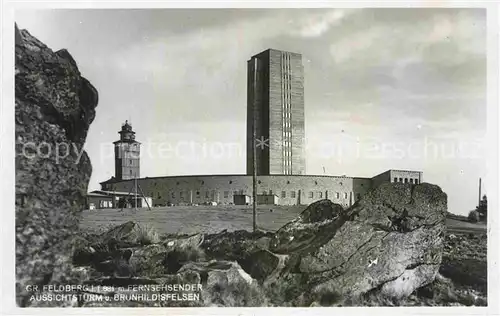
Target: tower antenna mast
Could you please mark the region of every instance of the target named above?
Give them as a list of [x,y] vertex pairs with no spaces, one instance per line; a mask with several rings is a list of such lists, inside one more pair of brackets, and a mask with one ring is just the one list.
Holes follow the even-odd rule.
[[479,193],[478,202],[478,206],[480,205],[482,197],[481,196],[481,190],[482,180],[483,179],[479,178]]
[[253,93],[253,110],[252,129],[253,135],[252,139],[253,147],[252,146],[253,155],[252,159],[253,165],[253,172],[252,181],[253,185],[252,194],[253,204],[252,202],[253,211],[252,209],[253,221],[253,231],[256,232],[256,216],[257,196],[257,192],[256,194],[257,188],[256,182],[257,172],[257,163],[256,156],[257,152],[256,147],[256,133],[257,135],[256,129],[256,125],[257,91],[257,62],[258,58],[254,57],[254,64]]

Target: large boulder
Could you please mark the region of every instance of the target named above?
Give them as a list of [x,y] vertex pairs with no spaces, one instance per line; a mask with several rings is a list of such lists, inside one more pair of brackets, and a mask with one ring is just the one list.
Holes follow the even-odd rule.
[[121,247],[131,246],[137,244],[137,238],[140,233],[140,229],[141,229],[137,223],[132,221],[129,221],[122,224],[116,226],[103,233],[98,237],[98,241],[102,243],[108,243],[111,241],[117,241]]
[[71,247],[73,237],[78,234],[78,218],[80,211],[84,208],[88,182],[92,171],[91,163],[83,148],[88,129],[95,116],[95,111],[98,101],[98,92],[80,73],[75,61],[65,49],[55,52],[24,30],[18,30],[16,25],[15,68],[15,117],[16,177],[16,295],[18,306],[30,306],[29,295],[26,291],[26,285],[41,285],[68,282],[64,275],[71,265]]
[[233,307],[258,307],[267,306],[267,298],[258,283],[246,271],[242,269],[238,263],[230,261],[222,261],[213,260],[206,262],[188,263],[179,270],[179,274],[189,273],[188,272],[200,274],[200,283],[202,290],[202,298],[204,306]]
[[367,194],[347,211],[327,200],[319,201],[310,205],[297,219],[278,230],[271,242],[270,250],[288,257],[281,271],[271,280],[266,280],[267,285],[280,283],[280,279],[299,288],[306,294],[297,299],[298,304],[309,304],[316,301],[323,305],[329,305],[341,302],[355,304],[359,298],[368,293],[372,294],[376,292],[382,296],[395,299],[406,297],[416,289],[433,281],[442,259],[447,197],[438,186],[428,184],[412,185],[396,183],[386,183]]
[[[92,292],[102,297],[83,302],[82,306],[87,307],[186,307],[209,306],[242,307],[249,306],[258,307],[267,305],[267,300],[262,290],[254,279],[249,275],[235,262],[213,260],[206,262],[190,262],[181,267],[178,273],[161,275],[153,277],[140,277],[126,278],[106,277],[87,281],[83,284],[94,287]],[[154,284],[161,287],[149,287]],[[184,297],[176,300],[175,296]],[[110,299],[105,299],[106,295]]]
[[263,281],[267,277],[276,269],[278,262],[276,255],[268,251],[273,234],[260,231],[250,232],[241,230],[231,232],[225,231],[215,234],[206,235],[200,247],[206,254],[208,258],[219,260],[223,260],[236,261],[246,272],[259,281]]
[[134,273],[138,275],[151,277],[165,274],[166,272],[165,260],[167,255],[167,249],[163,245],[159,244],[153,244],[136,249],[130,259],[130,263],[134,270]]

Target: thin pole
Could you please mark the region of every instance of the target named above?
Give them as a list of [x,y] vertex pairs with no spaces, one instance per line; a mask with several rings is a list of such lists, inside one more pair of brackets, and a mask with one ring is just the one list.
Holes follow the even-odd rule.
[[140,185],[138,185],[138,187],[141,193],[141,195],[144,199],[144,201],[145,201],[147,205],[149,210],[151,211],[151,208],[147,199]]
[[252,156],[253,164],[253,194],[253,230],[255,233],[257,224],[256,223],[256,217],[257,195],[257,185],[256,181],[257,173],[256,144],[256,140],[257,134],[256,130],[257,102],[257,58],[254,58],[254,67],[253,94],[253,114],[252,125],[253,135],[252,139],[253,147],[253,158]]
[[137,210],[137,179],[134,174],[134,180],[135,194],[134,198],[135,204],[134,202],[136,212]]
[[478,206],[479,206],[481,202],[481,197],[482,199],[481,194],[481,186],[482,182],[480,177],[479,180],[479,195]]
[[[129,189],[127,196],[127,200],[125,201],[123,202],[127,203],[128,206],[128,201],[126,201],[129,199],[131,192],[132,194],[132,187],[133,189],[132,185]],[[125,206],[126,205],[122,204],[120,211],[124,211],[123,210]]]

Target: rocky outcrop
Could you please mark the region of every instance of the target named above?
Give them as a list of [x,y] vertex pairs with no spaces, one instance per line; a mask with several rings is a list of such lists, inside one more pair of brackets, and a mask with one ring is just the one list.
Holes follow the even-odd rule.
[[[268,303],[264,293],[256,280],[243,269],[236,261],[208,259],[200,245],[205,242],[204,236],[200,234],[175,238],[171,236],[151,244],[136,244],[130,247],[128,243],[113,241],[120,236],[129,241],[136,240],[140,231],[132,229],[138,225],[132,221],[112,228],[101,234],[82,237],[75,252],[74,263],[86,269],[88,277],[84,284],[92,287],[93,299],[78,302],[79,306],[92,307],[114,306],[119,307],[147,307],[160,306],[164,307],[209,306],[263,306]],[[156,290],[132,286],[149,285],[183,286],[187,284],[193,284],[199,287],[196,291],[169,290],[165,288]],[[192,295],[198,295],[190,300],[178,300],[173,296]],[[215,241],[208,238],[209,243]],[[168,299],[160,299],[166,295]]]
[[303,303],[324,302],[319,305],[330,305],[341,301],[354,303],[364,295],[375,292],[390,298],[399,299],[406,297],[416,289],[433,281],[442,259],[447,197],[438,186],[427,184],[412,186],[398,183],[392,184],[388,183],[383,185],[366,195],[357,203],[347,210],[326,200],[311,204],[298,219],[286,225],[276,233],[275,237],[271,242],[270,250],[287,256],[287,263],[276,279],[268,281],[274,283],[300,279],[299,285],[309,297],[296,298]]
[[95,108],[98,102],[98,94],[95,88],[80,74],[76,62],[65,49],[55,52],[24,30],[19,31],[16,25],[15,70],[15,94],[16,198],[16,276],[17,304],[22,307],[31,305],[26,285],[35,285],[68,283],[71,272],[71,243],[78,230],[78,215],[84,206],[88,183],[92,169],[90,161],[83,148],[89,126],[95,117]]
[[278,260],[274,254],[268,251],[273,234],[260,231],[253,233],[241,230],[231,232],[223,231],[219,233],[205,236],[204,240],[200,247],[206,254],[210,258],[221,260],[230,260],[238,262],[253,278],[262,281],[277,268]]

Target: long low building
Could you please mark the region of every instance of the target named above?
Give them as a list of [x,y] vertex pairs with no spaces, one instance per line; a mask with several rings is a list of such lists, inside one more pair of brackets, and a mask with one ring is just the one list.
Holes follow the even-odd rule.
[[[272,204],[287,205],[306,205],[321,199],[327,199],[347,207],[351,205],[369,190],[385,182],[399,182],[417,184],[422,182],[422,172],[405,170],[389,170],[372,178],[336,176],[294,175],[270,175],[257,177],[257,195],[273,195],[277,197]],[[113,177],[101,183],[102,191],[114,191],[129,192],[133,191],[137,180],[137,186],[145,196],[152,197],[153,206],[176,204],[206,204],[213,203],[229,205],[235,203],[235,196],[241,195],[252,196],[252,176],[246,175],[192,175],[186,176],[149,177],[136,179],[118,180]]]
[[87,194],[87,203],[86,208],[91,210],[96,209],[110,208],[135,207],[141,208],[143,207],[152,206],[152,198],[141,194],[130,191],[128,192],[112,191],[100,190],[96,190]]

